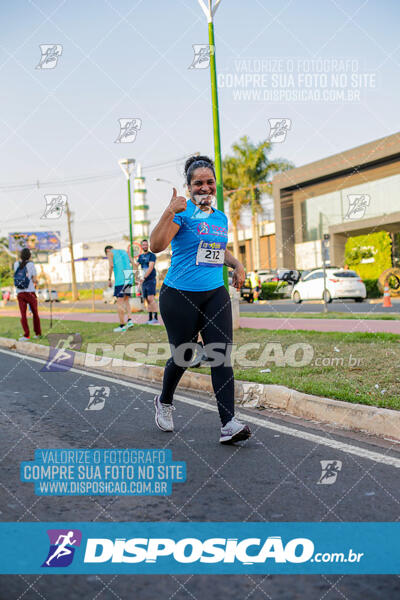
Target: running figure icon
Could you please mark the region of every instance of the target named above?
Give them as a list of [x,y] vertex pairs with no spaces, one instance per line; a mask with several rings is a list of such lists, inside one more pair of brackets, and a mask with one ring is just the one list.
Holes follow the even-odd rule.
[[[72,550],[66,546],[70,545],[74,545],[78,541],[75,539],[71,539],[74,535],[74,531],[70,531],[65,535],[60,535],[55,543],[58,546],[54,553],[48,559],[45,564],[49,567],[51,561],[56,558],[60,558],[67,555],[72,554]],[[64,541],[60,542],[61,538]]]

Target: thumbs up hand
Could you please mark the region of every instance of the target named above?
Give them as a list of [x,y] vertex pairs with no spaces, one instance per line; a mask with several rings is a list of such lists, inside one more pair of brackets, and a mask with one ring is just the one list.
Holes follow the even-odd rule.
[[168,208],[176,214],[182,212],[186,210],[187,202],[186,198],[182,196],[178,196],[176,188],[173,188],[173,192],[171,200]]

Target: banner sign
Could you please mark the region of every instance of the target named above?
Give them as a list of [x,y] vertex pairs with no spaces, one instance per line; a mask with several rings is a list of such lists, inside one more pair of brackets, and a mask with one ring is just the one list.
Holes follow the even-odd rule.
[[331,522],[318,523],[214,522],[118,522],[106,523],[86,522],[52,523],[4,522],[0,525],[0,540],[3,551],[0,555],[0,574],[230,574],[400,574],[400,522],[353,523]]
[[60,232],[58,231],[40,231],[38,232],[19,232],[9,233],[9,249],[14,252],[22,249],[26,247],[33,251],[41,250],[42,251],[53,251],[61,249]]

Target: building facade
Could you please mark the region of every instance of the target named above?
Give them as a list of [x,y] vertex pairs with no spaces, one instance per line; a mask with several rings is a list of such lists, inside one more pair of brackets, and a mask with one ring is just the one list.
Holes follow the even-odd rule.
[[[275,225],[274,221],[263,221],[258,224],[260,247],[260,259],[259,270],[269,269],[273,270],[277,267],[276,248]],[[255,270],[255,262],[252,249],[252,228],[240,228],[238,232],[239,244],[239,254],[238,258],[247,272]],[[233,253],[233,231],[228,231],[228,249]]]
[[328,261],[335,266],[342,266],[344,262],[344,253],[346,242],[349,237],[382,231],[387,231],[392,237],[392,252],[397,255],[400,250],[396,247],[395,234],[400,231],[400,132],[392,135],[309,164],[283,172],[273,179],[277,253],[277,267],[308,269],[319,267],[322,263],[321,242],[325,234],[329,234],[328,250]]

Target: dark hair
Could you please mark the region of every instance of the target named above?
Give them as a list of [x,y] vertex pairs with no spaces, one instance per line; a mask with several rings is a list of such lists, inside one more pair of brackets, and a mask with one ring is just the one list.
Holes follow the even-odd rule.
[[20,268],[23,268],[30,260],[31,256],[31,252],[29,248],[23,248],[20,253]]
[[144,242],[148,242],[148,240],[146,239],[144,239],[140,242],[143,243]]
[[192,156],[186,161],[184,169],[187,184],[190,185],[193,173],[195,169],[200,168],[207,168],[211,169],[215,178],[215,172],[213,160],[206,156]]
[[114,248],[110,245],[107,245],[104,249],[104,253],[107,254],[107,251],[112,249]]

